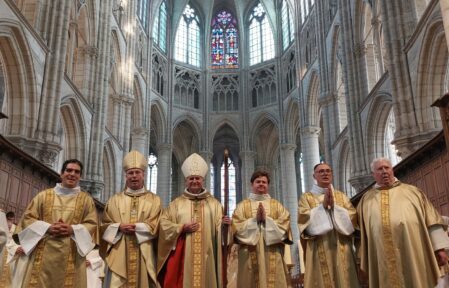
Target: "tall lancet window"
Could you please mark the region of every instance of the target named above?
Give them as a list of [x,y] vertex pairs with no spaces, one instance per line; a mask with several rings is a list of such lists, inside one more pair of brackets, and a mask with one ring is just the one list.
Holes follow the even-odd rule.
[[232,14],[226,11],[221,11],[212,19],[211,30],[211,58],[212,68],[238,68],[238,41],[239,43],[237,25],[235,18]]
[[275,54],[275,49],[273,35],[272,30],[269,23],[268,16],[262,4],[258,3],[254,8],[251,13],[249,19],[249,41],[250,65],[257,64],[274,58]]
[[282,3],[281,15],[282,23],[283,48],[283,50],[286,50],[294,40],[294,20],[292,15],[291,10],[287,2],[287,0],[283,0]]
[[148,167],[146,183],[147,189],[156,194],[157,182],[158,164],[158,160],[156,155],[152,152],[151,151],[148,157]]
[[166,36],[167,14],[167,7],[165,1],[163,1],[159,7],[159,9],[156,13],[154,22],[153,27],[153,40],[156,45],[164,52],[166,52]]
[[175,46],[175,59],[182,62],[198,67],[200,67],[200,33],[199,18],[196,14],[195,10],[188,5],[186,6],[180,20],[176,35]]

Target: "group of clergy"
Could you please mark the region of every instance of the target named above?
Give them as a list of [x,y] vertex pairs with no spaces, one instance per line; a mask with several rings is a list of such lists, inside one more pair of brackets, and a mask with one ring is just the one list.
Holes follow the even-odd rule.
[[[304,259],[304,287],[359,287],[363,284],[369,283],[369,287],[392,287],[415,288],[449,287],[447,280],[449,239],[446,225],[440,215],[423,192],[414,186],[402,183],[395,177],[391,162],[385,158],[376,158],[371,164],[372,174],[376,182],[373,188],[365,193],[355,209],[345,194],[332,187],[332,169],[327,163],[321,163],[315,166],[313,176],[317,182],[310,191],[303,194],[299,202],[298,222]],[[355,229],[360,233],[359,241],[354,241]],[[357,268],[356,258],[360,261],[360,272]]]
[[[30,202],[8,242],[12,242],[11,249],[7,249],[7,259],[1,268],[10,271],[8,278],[4,273],[0,274],[0,287],[146,287],[223,287],[227,271],[223,264],[228,260],[223,252],[226,245],[238,244],[238,257],[235,281],[229,284],[235,287],[285,287],[289,285],[287,268],[283,259],[285,244],[292,244],[289,213],[279,202],[271,198],[268,193],[270,178],[268,172],[256,171],[251,179],[253,190],[249,198],[238,204],[232,218],[223,214],[223,206],[203,186],[209,167],[202,157],[194,153],[185,160],[181,168],[185,178],[185,190],[163,210],[159,196],[145,189],[144,181],[147,162],[144,156],[136,151],[131,151],[124,158],[123,165],[126,181],[126,189],[115,194],[107,201],[100,222],[92,196],[80,190],[79,183],[83,170],[83,164],[75,158],[64,162],[60,172],[61,182],[53,188],[39,192]],[[0,245],[4,245],[5,237],[0,233]]]
[[[159,196],[145,189],[144,181],[147,162],[144,156],[136,151],[131,151],[124,158],[123,165],[126,181],[126,188],[107,200],[100,222],[92,196],[80,190],[79,183],[83,170],[83,164],[75,158],[65,161],[61,170],[61,182],[54,187],[40,192],[31,200],[18,226],[6,233],[2,228],[2,212],[0,212],[0,252],[6,242],[10,243],[3,258],[0,254],[0,287],[170,287],[271,287],[282,288],[291,286],[286,260],[292,240],[289,211],[269,194],[270,176],[266,171],[255,171],[251,178],[252,194],[238,204],[231,218],[224,214],[222,204],[204,188],[204,181],[209,168],[204,159],[195,152],[186,159],[181,168],[185,178],[185,190],[163,210]],[[441,267],[447,266],[449,242],[447,228],[439,214],[422,191],[395,178],[391,163],[387,158],[373,160],[371,168],[377,184],[363,196],[356,210],[345,193],[332,188],[332,168],[324,162],[314,166],[315,185],[300,197],[297,222],[300,233],[301,271],[304,275],[304,287],[360,287],[360,277],[368,281],[370,287],[434,287],[443,274]],[[234,258],[224,254],[228,245],[236,248]],[[356,229],[360,232],[360,241],[353,240]],[[357,268],[355,257],[360,257],[360,274]]]

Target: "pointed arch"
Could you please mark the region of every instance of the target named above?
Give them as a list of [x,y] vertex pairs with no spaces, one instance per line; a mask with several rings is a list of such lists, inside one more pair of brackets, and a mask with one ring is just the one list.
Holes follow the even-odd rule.
[[166,117],[162,104],[158,101],[151,102],[151,109],[150,130],[151,128],[150,143],[155,144],[154,148],[165,140],[167,136]]
[[306,107],[305,116],[305,126],[319,126],[319,114],[320,110],[319,108],[318,101],[320,85],[320,80],[318,74],[318,72],[314,70],[312,72],[308,83],[307,92],[305,96],[306,100],[305,109]]
[[253,125],[254,129],[252,130],[252,134],[250,138],[250,144],[251,150],[257,153],[256,159],[257,166],[262,167],[276,167],[278,162],[279,156],[279,124],[275,117],[268,113],[261,113]]
[[438,109],[435,107],[431,107],[431,104],[444,94],[445,82],[445,78],[449,59],[443,24],[440,18],[432,22],[427,27],[422,42],[422,47],[419,58],[417,86],[419,88],[417,92],[417,111],[418,125],[421,131],[440,131],[442,127]]
[[5,80],[4,105],[6,105],[3,110],[7,113],[8,119],[3,120],[4,124],[2,133],[9,136],[23,136],[31,139],[37,124],[39,104],[36,88],[37,88],[34,63],[32,57],[32,53],[23,31],[19,23],[7,20],[0,20],[0,55],[3,66]]
[[173,140],[173,153],[177,159],[184,159],[194,152],[199,153],[201,146],[201,138],[200,127],[198,123],[194,118],[189,115],[183,115],[174,121],[172,134]]
[[367,122],[367,131],[365,134],[365,140],[366,146],[365,148],[368,153],[367,159],[373,159],[384,156],[385,146],[384,142],[386,125],[389,114],[392,108],[392,95],[385,93],[374,95],[373,102],[368,113]]
[[121,173],[121,171],[116,160],[118,158],[116,154],[114,149],[114,145],[111,139],[106,139],[103,150],[103,169],[104,173],[103,177],[104,185],[104,192],[101,196],[102,198],[101,200],[105,202],[106,201],[121,188],[116,186],[117,180],[121,176],[116,174]]
[[133,87],[134,101],[132,105],[131,112],[132,121],[131,122],[131,129],[135,128],[142,127],[145,125],[144,120],[144,109],[145,107],[143,99],[144,97],[141,85],[139,81],[139,78],[135,75],[133,83]]
[[299,131],[300,123],[299,106],[297,102],[298,101],[290,100],[287,106],[286,115],[284,121],[284,125],[286,133],[287,143],[295,143],[298,136],[297,134]]
[[63,98],[61,102],[60,112],[62,125],[64,129],[64,139],[65,147],[63,147],[65,158],[70,159],[74,158],[78,159],[84,163],[87,163],[88,150],[88,139],[86,130],[87,124],[83,116],[82,109],[74,96],[70,95]]

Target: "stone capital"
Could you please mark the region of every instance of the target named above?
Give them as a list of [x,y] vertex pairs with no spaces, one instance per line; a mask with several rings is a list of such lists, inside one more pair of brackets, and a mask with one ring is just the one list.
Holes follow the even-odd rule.
[[78,47],[78,50],[81,54],[86,55],[92,58],[96,58],[98,55],[98,48],[94,46],[81,46],[83,47]]
[[297,146],[297,145],[289,143],[284,143],[286,144],[280,144],[280,147],[282,151],[290,151],[294,152],[296,150]]
[[318,137],[321,131],[321,128],[317,126],[305,126],[307,127],[302,127],[300,130],[301,136],[306,137]]

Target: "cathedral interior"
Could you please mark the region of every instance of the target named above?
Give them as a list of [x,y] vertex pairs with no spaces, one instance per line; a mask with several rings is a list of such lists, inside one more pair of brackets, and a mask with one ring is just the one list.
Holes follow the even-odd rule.
[[[33,161],[33,165],[20,164],[0,150],[0,208],[21,212],[38,189],[37,165],[56,174],[65,159],[76,158],[85,163],[81,186],[101,204],[124,187],[123,157],[130,150],[137,150],[148,156],[147,188],[160,196],[165,206],[183,191],[184,182],[180,166],[191,153],[197,152],[211,165],[206,185],[218,200],[223,198],[224,150],[228,150],[230,210],[251,192],[250,177],[255,169],[264,169],[271,173],[270,193],[296,215],[298,198],[313,185],[313,166],[321,161],[329,163],[333,169],[334,185],[352,197],[372,183],[370,163],[375,158],[388,157],[397,165],[443,131],[439,110],[431,105],[449,90],[449,1],[439,0],[207,0],[0,0],[0,135]],[[294,238],[298,240],[298,230],[292,225]]]

